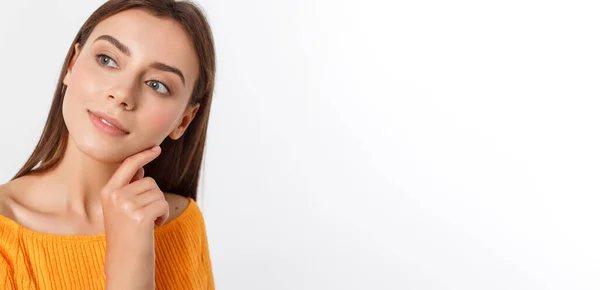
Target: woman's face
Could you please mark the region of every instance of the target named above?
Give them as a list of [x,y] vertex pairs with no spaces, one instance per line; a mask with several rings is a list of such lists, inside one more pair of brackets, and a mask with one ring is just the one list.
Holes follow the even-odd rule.
[[[166,137],[176,139],[181,136],[197,112],[198,105],[189,108],[188,104],[198,72],[199,62],[196,55],[193,44],[179,23],[170,19],[158,18],[141,9],[130,9],[114,15],[102,21],[96,26],[83,47],[76,46],[76,51],[63,82],[67,87],[62,108],[64,117],[71,139],[79,149],[88,155],[106,162],[120,162],[126,157],[153,146],[161,144]],[[114,135],[98,128],[98,123],[89,115],[89,111],[106,114],[119,122],[126,133]]]

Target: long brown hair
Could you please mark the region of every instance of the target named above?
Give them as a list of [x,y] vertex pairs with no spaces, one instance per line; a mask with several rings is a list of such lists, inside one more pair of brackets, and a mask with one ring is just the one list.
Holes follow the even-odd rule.
[[197,113],[183,135],[177,141],[167,137],[161,144],[162,154],[144,167],[145,175],[154,178],[161,191],[173,193],[196,200],[198,183],[204,150],[215,79],[216,65],[214,42],[211,29],[201,8],[189,1],[161,0],[110,0],[94,11],[82,26],[76,35],[65,58],[54,94],[53,101],[41,136],[33,152],[25,164],[11,180],[33,172],[42,172],[55,166],[62,158],[65,152],[68,138],[68,131],[62,113],[62,106],[66,88],[63,84],[63,80],[67,72],[68,66],[75,52],[74,48],[76,43],[83,47],[91,33],[99,22],[119,12],[134,8],[142,8],[158,17],[165,18],[170,18],[180,23],[194,44],[194,48],[199,60],[199,73],[188,106],[200,105]]

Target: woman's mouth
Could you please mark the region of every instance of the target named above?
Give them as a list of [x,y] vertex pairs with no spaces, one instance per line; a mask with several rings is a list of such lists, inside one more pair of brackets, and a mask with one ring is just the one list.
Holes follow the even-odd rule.
[[93,125],[100,131],[111,136],[123,136],[129,134],[118,121],[118,120],[111,118],[105,114],[99,112],[95,112],[87,110],[88,114]]

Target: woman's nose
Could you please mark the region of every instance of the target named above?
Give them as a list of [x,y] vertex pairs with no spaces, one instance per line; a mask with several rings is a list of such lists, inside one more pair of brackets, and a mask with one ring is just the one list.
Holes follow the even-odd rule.
[[117,103],[118,106],[123,106],[125,110],[130,110],[134,109],[135,105],[135,100],[134,96],[135,94],[134,89],[134,85],[128,84],[130,85],[121,85],[120,87],[116,88],[111,92],[109,92],[108,96],[112,101]]
[[130,98],[117,97],[114,95],[109,95],[110,100],[111,99],[114,99],[118,104],[118,105],[122,106],[127,110],[132,110],[134,107],[134,103],[132,99]]

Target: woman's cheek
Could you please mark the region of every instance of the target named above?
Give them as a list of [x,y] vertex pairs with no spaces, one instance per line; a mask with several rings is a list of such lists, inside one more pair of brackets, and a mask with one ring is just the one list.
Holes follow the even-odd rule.
[[174,119],[175,117],[173,113],[167,111],[162,112],[157,112],[147,116],[148,120],[144,120],[145,123],[149,125],[148,129],[152,135],[158,135],[162,138],[167,136],[171,131],[175,125],[174,124]]
[[80,65],[73,68],[71,79],[72,88],[78,97],[84,100],[97,98],[99,96],[97,94],[100,89],[101,84],[107,80],[100,78],[97,71],[94,70],[89,63],[81,63]]

